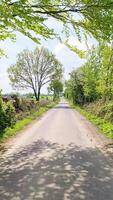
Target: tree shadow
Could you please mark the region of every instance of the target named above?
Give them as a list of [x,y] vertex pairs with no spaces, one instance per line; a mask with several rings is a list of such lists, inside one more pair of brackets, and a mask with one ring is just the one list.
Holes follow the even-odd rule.
[[6,158],[0,160],[0,183],[1,187],[0,200],[64,200],[102,200],[107,199],[112,200],[113,198],[112,194],[113,186],[113,176],[112,165],[108,162],[106,157],[102,153],[96,149],[91,148],[83,149],[80,148],[71,143],[67,146],[64,146],[57,143],[52,143],[48,141],[40,140],[35,142],[30,146],[28,146],[15,154]]

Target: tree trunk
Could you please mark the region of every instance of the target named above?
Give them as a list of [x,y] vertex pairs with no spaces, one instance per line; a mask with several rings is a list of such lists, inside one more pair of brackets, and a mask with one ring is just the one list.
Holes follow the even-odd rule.
[[36,101],[38,101],[38,97],[37,93],[35,89],[33,89],[34,94]]
[[38,90],[37,99],[38,102],[40,99],[40,92],[41,88],[39,86]]
[[40,99],[40,93],[41,87],[38,88],[38,94],[37,91],[35,89],[34,87],[33,90],[36,101],[39,101]]

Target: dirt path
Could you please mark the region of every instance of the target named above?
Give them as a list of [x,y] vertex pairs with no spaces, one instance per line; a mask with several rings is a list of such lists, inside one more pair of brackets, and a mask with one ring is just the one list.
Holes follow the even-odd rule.
[[50,200],[107,200],[105,199],[113,200],[113,163],[105,156],[103,152],[99,150],[105,142],[103,136],[97,136],[96,129],[79,114],[79,113],[72,110],[66,102],[61,102],[58,106],[48,112],[38,121],[29,126],[20,134],[8,143],[9,148],[0,159],[0,200]]

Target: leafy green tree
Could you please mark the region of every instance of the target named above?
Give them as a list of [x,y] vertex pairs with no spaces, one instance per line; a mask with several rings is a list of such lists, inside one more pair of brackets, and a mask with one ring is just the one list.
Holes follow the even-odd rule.
[[48,88],[49,91],[53,92],[53,100],[57,100],[55,99],[59,98],[60,95],[63,91],[63,84],[60,80],[56,79],[53,79],[50,84]]
[[[110,44],[103,42],[98,46],[94,48],[94,46],[91,51],[88,52],[88,55],[86,63],[78,69],[73,71],[70,75],[70,80],[67,82],[66,87],[68,94],[70,94],[73,99],[74,102],[77,102],[81,95],[81,89],[82,91],[82,96],[84,100],[84,102],[91,102],[100,99],[104,100],[104,101],[113,99],[113,44]],[[69,91],[70,89],[71,93]]]
[[99,49],[94,47],[93,46],[92,50],[89,51],[88,54],[87,62],[81,67],[81,70],[83,74],[83,87],[85,99],[86,103],[88,101],[90,102],[96,100],[98,95],[100,94],[97,94],[97,85],[99,77],[100,68],[100,64],[99,59],[100,61],[99,53]]
[[43,86],[48,83],[54,78],[57,76],[58,78],[62,71],[62,67],[61,63],[57,60],[53,54],[43,47],[41,48],[36,48],[33,52],[28,50],[25,50],[19,54],[18,53],[17,63],[9,67],[8,71],[10,80],[11,80],[12,86],[17,89],[18,88],[24,88],[28,89],[28,88],[32,89],[32,90],[37,101],[39,101],[40,97],[40,93],[42,86]]
[[84,98],[83,83],[83,76],[82,72],[78,69],[79,70],[73,70],[70,74],[70,80],[68,81],[66,81],[65,96],[69,97],[68,98],[73,100],[73,103],[77,103],[81,104],[84,103]]
[[98,82],[98,86],[97,88],[100,94],[101,94],[101,98],[103,98],[105,100],[109,100],[113,98],[113,45],[111,44],[112,45],[104,44],[104,43],[99,47],[100,49],[100,61],[101,59],[100,65],[99,78]]

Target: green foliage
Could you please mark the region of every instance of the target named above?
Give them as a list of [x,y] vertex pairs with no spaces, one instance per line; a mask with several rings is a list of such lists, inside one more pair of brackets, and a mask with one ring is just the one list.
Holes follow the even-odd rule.
[[70,75],[70,80],[67,82],[66,87],[66,93],[69,94],[71,90],[71,99],[72,99],[77,103],[81,98],[82,102],[82,103],[86,103],[95,101],[101,99],[103,99],[103,101],[108,101],[112,99],[113,99],[113,48],[111,44],[101,43],[97,48],[93,47],[91,51],[90,50],[88,54],[86,63],[78,69],[73,71]]
[[48,88],[49,93],[50,91],[53,92],[53,98],[55,101],[58,97],[59,98],[60,95],[63,91],[63,84],[60,80],[56,79],[53,79],[50,83],[49,87]]
[[[35,0],[19,0],[15,1],[11,0],[0,0],[0,40],[4,40],[7,38],[15,39],[14,31],[18,31],[27,36],[36,42],[40,43],[40,38],[42,37],[46,39],[51,38],[56,35],[55,34],[53,29],[49,27],[48,22],[52,18],[62,23],[64,32],[68,35],[71,26],[75,31],[75,32],[79,39],[81,38],[81,30],[85,34],[89,34],[100,40],[100,39],[109,40],[109,41],[113,39],[113,4],[112,0],[95,0],[97,1],[81,0],[76,1],[74,0],[38,0],[38,2]],[[37,37],[38,34],[38,39]]]
[[1,132],[7,127],[14,125],[15,121],[15,110],[13,106],[10,102],[6,103],[5,104],[2,100],[2,98],[0,95],[0,132]]
[[7,56],[4,50],[0,48],[0,58],[3,57],[7,57]]
[[11,126],[15,123],[15,110],[11,102],[9,102],[5,105],[7,106],[3,106],[5,107],[5,119],[6,127]]
[[78,103],[82,104],[84,102],[84,98],[83,83],[83,75],[79,69],[77,70],[75,72],[75,70],[70,73],[70,80],[68,81],[66,81],[65,86],[65,97],[69,99],[72,99],[73,101],[73,103]]
[[67,40],[65,43],[68,48],[72,51],[76,53],[81,59],[85,59],[86,57],[86,52],[77,48],[74,44],[74,46],[67,43],[69,42]]
[[113,125],[113,102],[111,101],[104,102],[100,100],[89,104],[84,105],[84,109],[88,112],[93,114],[96,115],[96,116],[101,118],[107,121],[108,122],[112,123]]
[[[46,17],[39,15],[38,16],[36,12],[35,14],[35,10],[33,7],[33,3],[31,4],[29,0],[23,1],[19,0],[17,1],[7,0],[9,1],[3,0],[2,0],[0,4],[0,23],[0,31],[1,29],[0,38],[2,40],[4,40],[9,37],[10,38],[14,40],[15,39],[15,35],[11,32],[14,31],[18,31],[34,40],[35,42],[39,42],[41,40],[38,38],[31,35],[34,35],[30,32],[32,31],[37,34],[42,36],[46,38],[49,38],[53,33],[52,29],[47,28],[44,24],[44,21],[46,21]],[[40,2],[41,4],[41,1]]]

